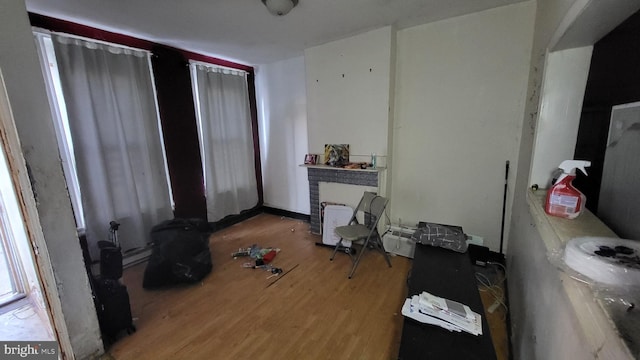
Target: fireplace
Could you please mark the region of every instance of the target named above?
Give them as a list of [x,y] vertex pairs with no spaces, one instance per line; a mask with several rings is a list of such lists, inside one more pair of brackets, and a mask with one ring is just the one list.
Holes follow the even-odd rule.
[[379,183],[379,169],[345,169],[319,165],[315,166],[311,165],[306,167],[308,168],[309,191],[310,197],[310,229],[313,234],[321,234],[320,213],[320,204],[319,183],[322,182],[355,185],[374,187],[378,187]]

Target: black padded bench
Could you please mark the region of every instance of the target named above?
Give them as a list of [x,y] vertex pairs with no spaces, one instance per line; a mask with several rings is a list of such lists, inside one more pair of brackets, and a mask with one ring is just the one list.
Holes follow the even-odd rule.
[[426,245],[416,244],[412,268],[408,280],[408,297],[419,294],[424,291],[430,292],[434,295],[456,301],[468,305],[470,309],[482,316],[482,335],[477,336],[464,332],[452,332],[434,325],[423,324],[410,318],[405,317],[398,359],[407,360],[418,359],[477,360],[488,360],[497,359],[476,282],[474,267],[470,260],[469,253],[459,253],[445,249]]

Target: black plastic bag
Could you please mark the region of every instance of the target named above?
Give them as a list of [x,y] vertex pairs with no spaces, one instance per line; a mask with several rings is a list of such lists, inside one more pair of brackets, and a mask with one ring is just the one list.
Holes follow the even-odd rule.
[[183,219],[174,219],[160,223],[152,228],[151,235],[153,246],[152,254],[145,270],[143,282],[143,287],[147,289],[155,288],[178,283],[194,283],[200,281],[210,273],[212,269],[211,253],[208,244],[208,225],[205,220]]

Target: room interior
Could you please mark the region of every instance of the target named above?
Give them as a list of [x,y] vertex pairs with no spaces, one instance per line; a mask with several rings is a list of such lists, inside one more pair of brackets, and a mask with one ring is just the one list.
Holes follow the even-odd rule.
[[[590,77],[597,65],[617,84],[625,78],[625,89],[638,88],[638,77],[627,75],[628,64],[612,66],[601,54],[632,45],[628,40],[607,41],[606,35],[640,8],[636,1],[530,1],[462,2],[433,9],[414,1],[407,9],[390,2],[358,3],[372,12],[348,25],[328,21],[339,9],[317,9],[303,0],[287,15],[275,18],[257,1],[220,9],[224,20],[244,13],[243,21],[216,20],[209,32],[191,33],[188,27],[173,34],[163,32],[175,21],[159,6],[152,13],[165,21],[155,21],[156,28],[139,28],[114,4],[101,4],[103,13],[122,18],[117,22],[101,22],[97,10],[71,2],[58,9],[43,2],[14,0],[1,6],[0,63],[20,143],[19,147],[29,170],[31,225],[35,227],[33,243],[41,250],[36,257],[61,348],[69,357],[92,358],[103,351],[68,195],[60,166],[49,107],[32,35],[33,13],[73,22],[253,68],[255,79],[255,114],[260,160],[256,167],[261,178],[261,203],[244,219],[265,209],[308,221],[319,210],[309,202],[312,196],[309,168],[301,166],[306,153],[321,154],[325,144],[350,144],[355,161],[366,161],[375,153],[379,164],[376,190],[390,199],[388,223],[399,225],[428,221],[461,225],[467,233],[483,238],[483,245],[506,256],[513,356],[517,359],[576,358],[634,358],[638,350],[624,341],[601,302],[586,285],[577,282],[551,265],[547,255],[558,251],[573,236],[616,235],[590,212],[569,224],[547,217],[541,209],[542,190],[548,186],[549,174],[561,160],[595,155],[582,104],[598,111],[613,105],[638,101],[638,90],[621,91],[614,99],[598,100],[603,80]],[[181,166],[172,171],[182,186],[174,187],[175,217],[202,217],[206,203],[199,192],[201,171],[197,143],[183,140],[194,137],[195,124],[182,121],[192,102],[187,76],[172,76],[185,70],[174,51],[158,50],[166,77],[165,96],[173,98],[177,105],[168,124],[184,137],[174,137],[175,156]],[[323,185],[317,201],[341,200],[352,204],[361,196],[340,185]],[[265,32],[242,32],[244,22],[264,26]],[[506,222],[500,226],[504,188],[506,192]],[[185,4],[187,18],[196,19],[197,7]],[[326,28],[322,38],[308,36]],[[625,28],[632,35],[638,25]],[[505,164],[511,167],[505,182]],[[375,24],[364,18],[383,21]]]

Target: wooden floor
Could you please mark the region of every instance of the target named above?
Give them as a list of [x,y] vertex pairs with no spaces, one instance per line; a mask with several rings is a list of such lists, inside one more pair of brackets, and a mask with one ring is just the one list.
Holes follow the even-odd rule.
[[[507,301],[499,295],[504,295],[505,284],[499,280],[504,280],[505,272],[493,265],[488,265],[491,269],[478,269],[476,270],[487,275],[489,280],[493,282],[491,288],[484,286],[479,286],[481,298],[485,310],[485,314],[490,330],[496,353],[497,360],[505,360],[510,359],[508,334],[507,325]],[[497,299],[501,299],[506,304],[498,306],[493,312],[489,310]]]
[[[136,332],[117,341],[109,350],[106,358],[126,359],[393,359],[397,357],[403,319],[400,310],[406,294],[405,280],[412,260],[402,257],[391,257],[393,268],[388,268],[380,252],[366,253],[352,280],[346,278],[351,262],[346,254],[338,253],[334,262],[329,261],[331,249],[314,245],[320,238],[309,233],[308,223],[266,214],[262,214],[214,234],[209,239],[214,267],[212,273],[200,284],[150,291],[141,288],[145,264],[126,269],[123,280],[129,290]],[[248,269],[241,266],[248,258],[232,259],[231,252],[253,244],[281,249],[273,262],[274,266],[282,268],[286,274],[268,279],[269,273],[260,269]]]

